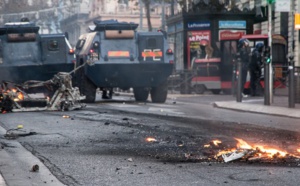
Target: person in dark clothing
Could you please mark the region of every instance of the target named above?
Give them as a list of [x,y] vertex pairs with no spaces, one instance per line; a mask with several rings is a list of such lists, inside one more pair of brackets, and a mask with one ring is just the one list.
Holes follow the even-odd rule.
[[247,97],[246,96],[243,92],[244,92],[244,84],[245,86],[248,71],[250,58],[250,53],[249,40],[243,38],[239,40],[238,45],[238,51],[241,59],[242,65],[242,85],[241,90],[243,97]]
[[250,75],[250,80],[251,96],[257,96],[257,92],[256,92],[259,82],[261,75],[262,56],[263,48],[264,48],[264,44],[262,43],[257,43],[254,50],[252,52],[251,60],[249,65]]

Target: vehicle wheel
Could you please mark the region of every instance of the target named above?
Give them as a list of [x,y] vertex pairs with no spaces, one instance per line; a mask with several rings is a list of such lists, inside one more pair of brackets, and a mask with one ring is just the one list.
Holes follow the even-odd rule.
[[150,94],[151,92],[151,99],[153,103],[164,103],[166,101],[168,92],[168,88],[167,83],[164,83],[156,87],[152,87]]
[[188,85],[184,83],[183,82],[180,86],[180,94],[191,94],[191,87]]
[[96,91],[97,87],[85,76],[83,76],[82,79],[81,86],[79,87],[80,91],[80,93],[86,96],[86,99],[82,101],[84,102],[87,103],[94,103],[96,98]]
[[149,94],[149,90],[148,90],[145,88],[135,87],[137,88],[133,88],[133,90],[134,96],[136,101],[145,102],[147,99]]
[[203,94],[205,92],[206,88],[204,85],[200,84],[201,85],[196,85],[194,86],[194,90],[196,94]]
[[212,91],[211,89],[212,93],[218,95],[216,94],[220,94],[221,90],[219,89],[212,89]]

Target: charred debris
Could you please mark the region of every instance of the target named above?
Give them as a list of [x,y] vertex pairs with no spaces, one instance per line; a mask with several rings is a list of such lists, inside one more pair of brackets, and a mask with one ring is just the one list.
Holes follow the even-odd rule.
[[58,72],[52,79],[45,81],[40,81],[30,80],[25,82],[21,84],[16,84],[12,82],[3,81],[0,87],[0,109],[1,113],[11,112],[32,111],[66,111],[84,108],[86,105],[80,102],[85,99],[85,96],[81,95],[78,88],[72,86],[72,78],[71,73],[63,72]]

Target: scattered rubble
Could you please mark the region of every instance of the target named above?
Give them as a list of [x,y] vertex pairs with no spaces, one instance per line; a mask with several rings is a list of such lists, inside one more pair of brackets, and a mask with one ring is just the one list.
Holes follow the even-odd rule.
[[34,172],[38,172],[39,170],[39,166],[36,164],[32,166],[31,171]]

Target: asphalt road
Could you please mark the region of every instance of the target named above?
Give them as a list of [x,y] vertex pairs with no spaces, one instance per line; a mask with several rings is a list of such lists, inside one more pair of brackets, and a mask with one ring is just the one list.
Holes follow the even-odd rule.
[[[286,163],[266,163],[232,162],[226,163],[207,159],[207,151],[202,147],[213,139],[220,139],[226,146],[231,147],[236,144],[235,138],[241,138],[251,143],[261,143],[270,144],[283,149],[293,151],[298,147],[299,137],[298,128],[287,128],[294,122],[300,122],[294,119],[236,112],[214,108],[211,103],[216,99],[230,99],[222,96],[216,97],[209,95],[188,97],[175,95],[168,100],[166,104],[138,103],[134,102],[131,96],[119,96],[111,101],[100,101],[94,104],[89,104],[86,109],[67,112],[36,112],[10,113],[0,115],[0,123],[5,130],[0,131],[4,135],[6,130],[15,128],[19,125],[23,125],[24,129],[13,132],[24,136],[18,136],[14,139],[0,138],[3,149],[0,152],[1,163],[0,170],[8,186],[9,185],[83,185],[87,186],[104,185],[222,185],[298,185],[300,172],[298,166],[298,162]],[[30,171],[34,164],[40,165],[39,172]],[[156,142],[147,142],[146,137],[153,137]]]

